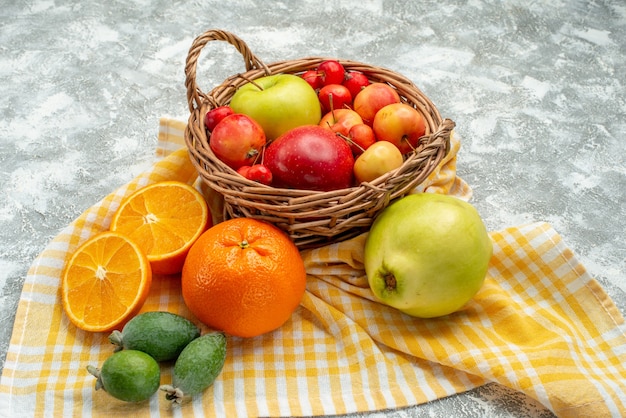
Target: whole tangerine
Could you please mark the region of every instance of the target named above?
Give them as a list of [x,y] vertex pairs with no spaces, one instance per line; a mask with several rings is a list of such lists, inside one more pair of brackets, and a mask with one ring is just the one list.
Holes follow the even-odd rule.
[[247,218],[234,218],[217,224],[205,231],[189,250],[181,275],[182,294],[185,304],[200,321],[211,328],[239,337],[254,337],[274,330],[282,326],[288,320],[299,305],[306,287],[306,272],[302,258],[296,246],[285,233],[275,226],[263,221]]

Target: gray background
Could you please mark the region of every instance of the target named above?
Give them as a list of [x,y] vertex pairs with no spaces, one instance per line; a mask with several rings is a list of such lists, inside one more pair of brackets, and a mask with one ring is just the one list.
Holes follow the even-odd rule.
[[[386,67],[409,77],[432,99],[444,116],[455,120],[463,142],[457,172],[474,188],[473,202],[491,230],[536,221],[547,221],[560,233],[590,272],[603,284],[622,312],[626,311],[626,250],[625,246],[626,134],[625,74],[626,6],[623,0],[405,1],[362,0],[250,1],[215,1],[127,0],[123,1],[1,0],[0,13],[0,229],[0,366],[4,361],[23,280],[32,261],[59,230],[107,194],[152,165],[159,116],[188,118],[183,68],[190,42],[206,29],[219,28],[237,33],[264,62],[318,55],[339,57]],[[362,416],[548,417],[553,415],[534,401],[499,385],[488,386],[428,404],[397,411],[376,412]],[[199,85],[205,92],[244,67],[240,56],[226,43],[212,43],[200,57]]]

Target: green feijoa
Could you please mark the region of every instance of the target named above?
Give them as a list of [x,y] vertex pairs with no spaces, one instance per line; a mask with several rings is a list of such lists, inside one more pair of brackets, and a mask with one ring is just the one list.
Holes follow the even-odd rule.
[[142,351],[150,355],[159,362],[175,359],[188,343],[200,336],[200,329],[186,318],[170,312],[160,311],[143,312],[134,317],[123,327],[122,331],[113,331],[108,340],[117,346],[116,351],[123,349],[130,349]]
[[95,390],[103,389],[112,396],[120,400],[130,402],[138,402],[143,401],[149,398],[158,390],[160,382],[160,369],[158,363],[149,355],[143,352],[135,350],[125,350],[114,353],[107,358],[100,369],[90,365],[87,368],[88,372],[97,378]]
[[226,339],[224,334],[220,332],[210,332],[194,340],[185,347],[174,364],[173,373],[172,385],[162,385],[160,389],[166,392],[166,399],[174,402],[181,403],[184,396],[193,396],[203,391],[213,383],[222,370],[226,356]]

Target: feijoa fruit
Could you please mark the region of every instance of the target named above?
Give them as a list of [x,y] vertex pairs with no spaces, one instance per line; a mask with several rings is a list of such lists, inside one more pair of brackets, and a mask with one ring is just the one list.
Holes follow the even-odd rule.
[[192,396],[202,392],[212,384],[220,373],[223,367],[226,357],[226,339],[224,334],[220,332],[211,332],[200,337],[194,340],[187,345],[180,354],[175,363],[173,370],[173,374],[172,385],[162,385],[160,389],[166,392],[166,399],[174,402],[181,403],[184,396]]
[[123,327],[122,331],[113,331],[109,337],[110,342],[117,346],[116,351],[123,349],[130,349],[142,351],[153,357],[157,362],[175,359],[189,342],[200,336],[200,329],[186,318],[170,312],[160,311],[143,312],[134,317]]
[[107,358],[100,369],[90,365],[87,368],[88,372],[97,378],[95,386],[96,390],[103,389],[112,396],[120,400],[130,402],[138,402],[143,401],[149,398],[158,390],[160,382],[160,369],[158,363],[149,355],[143,352],[135,350],[125,350],[114,353]]

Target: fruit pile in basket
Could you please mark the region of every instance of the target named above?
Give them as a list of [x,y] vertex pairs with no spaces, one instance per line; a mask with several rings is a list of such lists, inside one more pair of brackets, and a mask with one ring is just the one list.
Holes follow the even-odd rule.
[[402,102],[398,92],[387,83],[372,82],[360,71],[347,71],[338,60],[325,60],[314,69],[308,70],[300,75],[282,74],[271,75],[252,80],[238,89],[228,104],[208,110],[204,119],[209,139],[209,146],[217,158],[247,179],[275,187],[307,190],[328,191],[348,188],[363,182],[369,182],[402,165],[405,155],[415,150],[426,131],[425,119],[413,106]]
[[[219,30],[209,30],[195,39],[189,51],[185,67],[187,95],[190,115],[185,132],[185,144],[206,191],[216,198],[210,200],[217,220],[244,217],[268,221],[286,232],[299,249],[313,248],[348,239],[368,230],[377,215],[392,201],[408,194],[428,179],[450,150],[450,139],[455,125],[452,120],[443,118],[434,104],[413,82],[402,75],[384,68],[344,59],[313,57],[274,62],[267,65],[252,53],[244,41],[231,33]],[[246,71],[232,75],[206,94],[199,88],[196,71],[201,50],[211,41],[227,41],[243,55]]]

